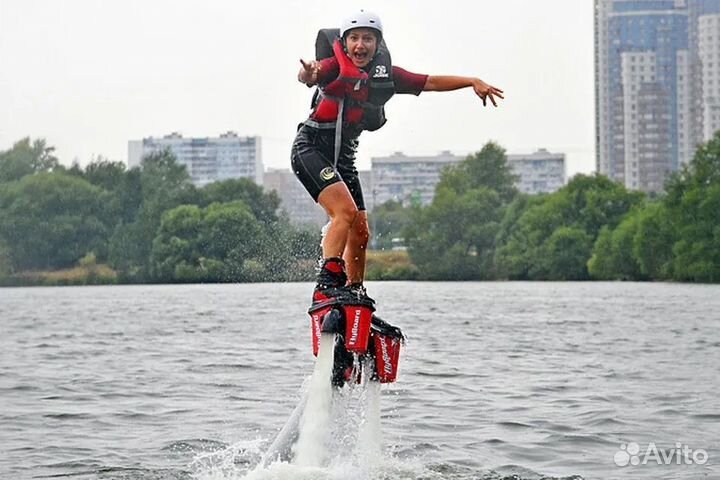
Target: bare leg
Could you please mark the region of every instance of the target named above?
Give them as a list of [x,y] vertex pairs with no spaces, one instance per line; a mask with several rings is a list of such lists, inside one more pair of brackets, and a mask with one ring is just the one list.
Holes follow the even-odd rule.
[[346,264],[348,279],[350,284],[363,282],[364,278],[366,258],[366,253],[369,237],[369,231],[367,215],[367,211],[359,211],[351,227],[343,256]]
[[352,226],[358,215],[358,211],[354,201],[346,185],[342,182],[338,182],[327,187],[321,192],[318,198],[318,203],[323,207],[330,218],[330,225],[323,240],[322,247],[324,258],[337,257],[342,257],[346,247]]

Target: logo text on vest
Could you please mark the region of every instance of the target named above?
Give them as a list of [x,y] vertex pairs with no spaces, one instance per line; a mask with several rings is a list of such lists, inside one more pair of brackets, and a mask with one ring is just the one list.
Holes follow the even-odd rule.
[[375,71],[373,77],[374,78],[388,78],[389,76],[388,72],[387,71],[387,67],[384,65],[378,65],[375,67]]

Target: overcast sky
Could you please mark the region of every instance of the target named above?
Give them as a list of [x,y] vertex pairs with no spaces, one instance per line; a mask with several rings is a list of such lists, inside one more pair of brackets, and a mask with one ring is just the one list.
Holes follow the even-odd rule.
[[487,140],[496,140],[511,153],[529,153],[541,147],[567,154],[569,174],[594,171],[593,6],[592,0],[499,0],[439,1],[405,0],[355,2],[252,0],[0,0],[0,151],[25,136],[42,137],[55,147],[62,163],[88,163],[94,154],[127,162],[127,140],[178,132],[187,137],[215,136],[229,130],[262,137],[264,166],[289,168],[289,151],[297,124],[307,116],[311,90],[295,81],[300,58],[313,58],[316,30],[336,26],[348,12],[361,7],[376,11],[384,22],[386,38],[395,64],[417,73],[475,75],[506,91],[506,99],[497,109],[485,108],[470,90],[394,97],[386,108],[389,122],[381,131],[362,134],[358,159],[360,168],[370,168],[370,157],[400,152],[432,155],[446,149],[462,155],[480,149]]

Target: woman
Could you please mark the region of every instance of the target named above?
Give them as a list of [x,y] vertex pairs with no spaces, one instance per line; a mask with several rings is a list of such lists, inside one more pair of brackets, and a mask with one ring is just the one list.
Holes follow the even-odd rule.
[[385,123],[383,105],[394,93],[419,95],[423,91],[449,91],[471,87],[485,105],[488,99],[496,107],[496,97],[504,98],[501,90],[473,77],[419,75],[392,65],[389,54],[384,46],[382,23],[377,15],[363,10],[343,20],[339,33],[341,37],[333,43],[333,55],[320,61],[302,62],[297,80],[309,86],[317,85],[321,94],[309,118],[300,126],[292,148],[292,165],[295,173],[316,202],[323,207],[330,219],[322,244],[323,259],[313,297],[313,305],[350,294],[370,301],[363,286],[366,252],[369,235],[368,220],[357,171],[354,165],[358,136],[362,130],[375,130]]

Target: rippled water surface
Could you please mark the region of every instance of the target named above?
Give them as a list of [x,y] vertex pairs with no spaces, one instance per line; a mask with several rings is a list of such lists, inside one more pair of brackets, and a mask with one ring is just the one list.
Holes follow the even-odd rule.
[[[298,402],[302,385],[313,367],[306,310],[312,284],[152,286],[0,289],[0,478],[157,479],[345,479],[504,479],[575,478],[720,479],[720,287],[658,284],[598,283],[373,283],[368,289],[378,302],[380,315],[403,328],[410,339],[402,353],[399,382],[382,388],[382,442],[386,451],[380,468],[370,471],[339,464],[324,470],[308,471],[277,463],[267,470],[250,472]],[[640,444],[642,454],[651,442],[668,456],[678,444],[709,454],[705,465],[657,465],[656,460],[644,465],[617,467],[613,458],[631,441]]]

